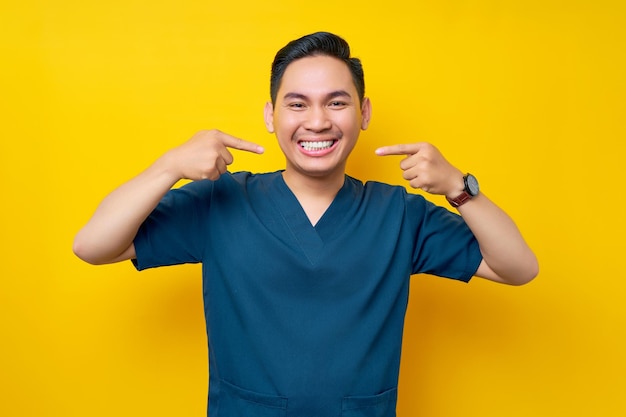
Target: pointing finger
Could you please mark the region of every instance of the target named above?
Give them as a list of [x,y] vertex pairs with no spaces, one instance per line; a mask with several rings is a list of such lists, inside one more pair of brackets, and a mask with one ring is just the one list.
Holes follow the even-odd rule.
[[222,143],[227,147],[244,151],[260,154],[264,153],[264,148],[257,144],[223,133],[221,135]]
[[375,153],[380,156],[397,155],[412,155],[418,152],[421,147],[419,143],[413,143],[411,144],[400,144],[382,147],[375,150]]

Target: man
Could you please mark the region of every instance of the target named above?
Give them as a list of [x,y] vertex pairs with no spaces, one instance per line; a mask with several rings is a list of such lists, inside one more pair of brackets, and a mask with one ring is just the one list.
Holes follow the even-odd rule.
[[[107,196],[75,239],[74,252],[93,265],[132,259],[138,269],[202,261],[210,366],[208,416],[395,416],[403,323],[411,274],[426,273],[467,281],[474,275],[498,282],[517,285],[531,281],[538,272],[537,262],[512,220],[479,191],[475,178],[450,165],[434,146],[424,143],[385,146],[375,151],[379,155],[406,155],[400,164],[405,179],[415,188],[446,196],[460,216],[400,187],[374,182],[363,184],[345,174],[346,162],[361,132],[370,122],[371,104],[365,93],[361,61],[351,57],[348,43],[331,33],[315,33],[289,43],[277,53],[272,67],[271,102],[264,107],[267,131],[275,134],[286,159],[285,170],[262,174],[226,172],[233,159],[229,148],[261,154],[263,147],[216,130],[201,132],[182,145],[167,152],[143,172]],[[180,179],[195,180],[180,189],[169,190]]]

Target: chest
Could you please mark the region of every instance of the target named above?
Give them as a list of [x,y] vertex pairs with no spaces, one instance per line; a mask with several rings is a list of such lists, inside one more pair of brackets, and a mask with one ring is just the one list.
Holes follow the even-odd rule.
[[204,262],[215,271],[228,275],[228,281],[252,287],[259,291],[268,290],[296,294],[303,291],[309,296],[318,292],[321,296],[331,292],[337,296],[353,293],[365,285],[374,285],[393,270],[402,276],[409,276],[412,243],[410,232],[404,227],[402,206],[391,202],[374,206],[358,199],[330,204],[314,227],[309,217],[298,201],[287,196],[253,199],[253,203],[234,202],[214,205],[211,209],[210,218],[215,220],[211,222]]

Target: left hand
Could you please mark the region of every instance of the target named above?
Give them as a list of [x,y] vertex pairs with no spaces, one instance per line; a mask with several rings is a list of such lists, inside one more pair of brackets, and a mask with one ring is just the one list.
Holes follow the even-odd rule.
[[463,173],[458,169],[447,161],[441,153],[434,145],[424,142],[409,144],[400,144],[382,147],[375,150],[376,154],[380,156],[397,155],[403,155],[407,156],[400,162],[400,167],[403,171],[403,178],[408,181],[412,188],[421,189],[432,194],[444,195],[454,199],[464,190]]

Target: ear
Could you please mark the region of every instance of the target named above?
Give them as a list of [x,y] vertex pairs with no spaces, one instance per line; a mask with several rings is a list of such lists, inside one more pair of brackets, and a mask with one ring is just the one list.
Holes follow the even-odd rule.
[[274,133],[273,114],[273,107],[272,103],[268,101],[265,106],[264,111],[264,117],[266,128],[267,129],[269,133]]
[[362,130],[366,130],[369,125],[372,113],[372,109],[371,102],[368,97],[363,98],[363,103],[361,107],[361,115],[362,119],[361,124],[361,128]]

